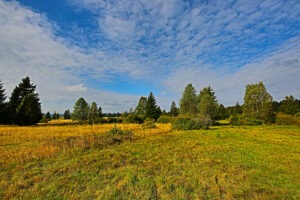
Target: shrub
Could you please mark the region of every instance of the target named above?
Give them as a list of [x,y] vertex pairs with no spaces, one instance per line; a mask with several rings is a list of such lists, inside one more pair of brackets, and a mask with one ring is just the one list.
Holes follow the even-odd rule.
[[174,119],[174,117],[166,116],[161,116],[157,119],[157,123],[164,123],[162,124],[171,123]]
[[249,126],[261,125],[264,123],[262,122],[264,121],[253,118],[246,118],[242,117],[240,120],[240,124],[243,125],[251,125]]
[[130,142],[133,138],[134,134],[132,130],[122,130],[117,128],[113,128],[107,132],[108,137],[112,139],[112,143],[117,143],[115,142],[119,143],[122,142],[126,140],[130,140]]
[[124,118],[123,122],[126,123],[143,123],[143,119],[137,115],[133,114],[130,114]]
[[144,122],[143,127],[146,128],[156,128],[155,121],[156,120],[147,118]]
[[208,129],[213,123],[213,122],[209,117],[205,116],[199,116],[201,117],[193,118],[179,118],[175,119],[173,123],[172,124],[173,129],[178,130],[191,130],[204,129]]
[[231,116],[230,119],[230,124],[234,126],[239,126],[240,124],[240,120],[238,116],[234,115],[235,116]]
[[300,119],[298,117],[290,115],[284,114],[279,113],[278,115],[277,113],[276,120],[276,124],[281,125],[300,125]]
[[231,116],[230,120],[230,124],[234,126],[244,125],[248,125],[252,126],[261,125],[264,123],[262,122],[264,121],[253,118],[250,118],[242,116],[238,116],[234,115],[236,116]]

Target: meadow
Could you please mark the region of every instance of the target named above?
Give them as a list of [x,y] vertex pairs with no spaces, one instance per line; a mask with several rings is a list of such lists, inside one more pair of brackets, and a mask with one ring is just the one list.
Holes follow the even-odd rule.
[[134,134],[133,139],[124,141],[120,143],[114,143],[107,139],[107,132],[113,128],[115,124],[91,125],[84,125],[68,123],[64,125],[59,122],[51,124],[25,127],[13,126],[0,126],[0,199],[300,199],[300,144],[300,127],[271,125],[267,126],[217,126],[207,130],[181,131],[172,131],[170,124],[157,124],[157,128],[146,128],[138,124],[116,124],[117,128],[124,130],[131,130]]

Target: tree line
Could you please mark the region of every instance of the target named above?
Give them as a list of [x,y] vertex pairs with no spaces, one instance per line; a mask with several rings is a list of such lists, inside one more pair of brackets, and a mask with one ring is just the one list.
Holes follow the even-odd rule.
[[[160,122],[169,122],[176,118],[181,123],[189,123],[196,127],[202,126],[204,124],[209,125],[216,124],[218,120],[225,119],[230,119],[232,124],[239,124],[240,122],[263,123],[273,123],[276,118],[276,113],[282,113],[293,116],[299,115],[300,109],[300,100],[295,98],[291,95],[279,102],[273,101],[272,96],[268,93],[264,84],[260,82],[256,84],[247,84],[244,96],[244,102],[241,106],[237,101],[236,105],[226,107],[222,104],[218,103],[215,92],[211,86],[205,87],[197,94],[197,91],[191,83],[186,85],[179,102],[179,108],[173,100],[168,111],[162,110],[157,104],[154,96],[151,91],[147,97],[141,96],[135,109],[128,112],[120,113],[110,113],[108,114],[102,113],[102,109],[96,102],[92,102],[90,106],[82,96],[76,101],[72,113],[68,108],[63,114],[63,119],[69,119],[76,120],[82,123],[97,123],[114,122],[118,120],[118,122],[137,123],[142,123],[148,119]],[[28,75],[14,88],[8,101],[5,92],[2,82],[0,80],[0,124],[6,124],[29,125],[35,124],[41,121],[46,122],[52,119],[57,119],[61,117],[58,113],[54,112],[51,116],[50,112],[42,114],[39,96],[36,92],[36,86],[31,83]]]

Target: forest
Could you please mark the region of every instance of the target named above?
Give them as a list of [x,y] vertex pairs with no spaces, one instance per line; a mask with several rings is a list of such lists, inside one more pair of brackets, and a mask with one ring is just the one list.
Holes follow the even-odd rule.
[[272,96],[268,92],[263,82],[247,85],[245,91],[243,104],[236,103],[236,105],[226,107],[221,103],[218,102],[216,95],[212,87],[205,87],[197,94],[195,87],[191,84],[187,84],[177,107],[176,102],[171,102],[170,109],[167,111],[160,108],[157,103],[154,95],[151,91],[148,97],[141,96],[138,102],[136,108],[122,113],[102,113],[102,108],[95,102],[89,103],[82,97],[75,101],[72,113],[68,108],[62,115],[56,112],[51,114],[50,112],[42,113],[41,104],[38,93],[36,91],[36,85],[32,84],[28,75],[14,88],[9,99],[6,96],[4,85],[0,80],[0,124],[32,125],[39,123],[46,123],[52,119],[57,119],[62,118],[67,119],[71,119],[80,123],[94,124],[99,123],[145,123],[172,123],[174,128],[188,130],[206,128],[212,125],[218,125],[220,120],[228,120],[231,125],[256,125],[277,123],[278,124],[299,124],[300,110],[300,100],[290,95],[278,102],[273,100]]

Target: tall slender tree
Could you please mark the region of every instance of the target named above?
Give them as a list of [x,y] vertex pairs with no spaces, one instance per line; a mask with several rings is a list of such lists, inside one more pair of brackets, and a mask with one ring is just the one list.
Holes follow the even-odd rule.
[[197,96],[196,91],[192,84],[188,84],[185,88],[184,93],[183,91],[182,97],[180,100],[180,113],[183,114],[187,114],[191,116],[194,115],[196,115],[198,111],[197,110],[198,99]]
[[178,116],[179,112],[179,109],[177,107],[175,102],[173,100],[172,103],[170,107],[170,116],[174,116],[172,117]]
[[7,123],[8,114],[7,111],[7,103],[5,102],[6,98],[5,90],[3,86],[3,84],[0,79],[0,124]]
[[98,116],[98,108],[96,103],[94,102],[92,102],[89,112],[88,117],[89,124],[90,123],[94,124]]
[[158,119],[161,113],[161,111],[159,107],[157,106],[155,97],[154,96],[152,92],[150,92],[149,96],[148,96],[146,104],[146,108],[145,117],[148,118],[156,120]]

